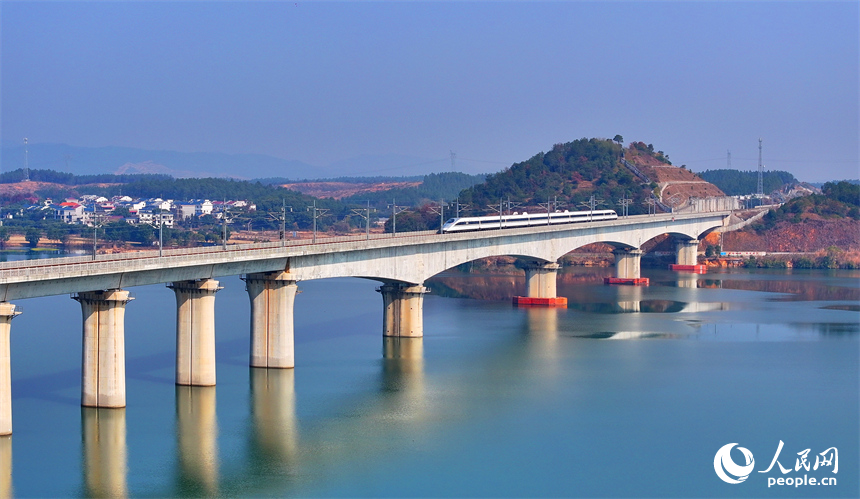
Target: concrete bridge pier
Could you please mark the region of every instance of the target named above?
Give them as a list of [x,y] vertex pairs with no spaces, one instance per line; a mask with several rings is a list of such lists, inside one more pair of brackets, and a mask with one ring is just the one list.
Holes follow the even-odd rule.
[[612,252],[615,258],[616,272],[616,278],[633,279],[637,279],[641,277],[641,257],[643,253],[641,250],[633,248],[631,249],[617,249]]
[[120,289],[82,292],[72,297],[81,304],[83,319],[82,405],[88,407],[101,407],[114,408],[125,407],[126,401],[124,336],[124,314],[126,304],[132,300],[128,291]]
[[10,435],[12,431],[11,388],[11,363],[10,342],[11,320],[22,312],[13,304],[6,302],[0,302],[0,436],[5,435]]
[[251,303],[251,335],[250,366],[265,368],[294,368],[294,327],[293,318],[295,297],[298,289],[296,281],[285,272],[251,273],[244,278]]
[[399,282],[389,282],[377,289],[382,295],[384,308],[383,323],[383,336],[398,337],[423,337],[423,295],[429,291],[421,284],[414,284]]
[[698,248],[700,241],[696,239],[692,239],[690,240],[678,240],[675,242],[676,254],[676,264],[681,265],[698,265]]
[[557,293],[556,280],[559,264],[552,262],[533,262],[525,267],[526,283],[526,296],[530,298],[557,298]]
[[216,384],[215,337],[215,326],[214,307],[215,293],[221,289],[217,280],[211,279],[201,279],[189,281],[177,281],[167,286],[175,291],[177,306],[176,385],[211,386]]
[[124,408],[104,408],[82,407],[83,470],[87,495],[91,497],[128,497],[127,478],[127,448],[126,413]]

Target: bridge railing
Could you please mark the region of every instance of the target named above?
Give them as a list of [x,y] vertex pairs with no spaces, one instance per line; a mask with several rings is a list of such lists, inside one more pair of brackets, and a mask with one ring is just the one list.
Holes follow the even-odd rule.
[[17,273],[13,270],[20,269],[50,268],[49,272],[56,272],[55,267],[72,265],[77,269],[94,269],[109,270],[113,268],[128,268],[129,262],[147,261],[150,265],[152,261],[168,256],[173,262],[185,261],[181,257],[197,258],[201,256],[218,255],[233,252],[245,252],[251,250],[262,250],[269,249],[279,253],[282,248],[291,248],[307,246],[321,246],[342,243],[351,243],[370,240],[401,239],[424,237],[438,233],[432,231],[418,231],[393,234],[389,233],[379,234],[355,234],[336,236],[317,237],[315,242],[311,239],[302,239],[256,243],[230,244],[225,247],[219,246],[165,249],[160,256],[158,249],[142,250],[112,254],[89,255],[28,260],[0,263],[0,278],[6,277],[32,275],[27,273]]

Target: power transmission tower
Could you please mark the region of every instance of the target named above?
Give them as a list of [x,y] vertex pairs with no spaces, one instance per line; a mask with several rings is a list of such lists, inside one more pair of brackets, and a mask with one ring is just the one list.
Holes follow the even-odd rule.
[[448,151],[450,152],[450,156],[451,164],[452,171],[455,171],[455,165],[456,153],[453,151]]
[[731,170],[731,154],[729,150],[727,150],[727,169]]

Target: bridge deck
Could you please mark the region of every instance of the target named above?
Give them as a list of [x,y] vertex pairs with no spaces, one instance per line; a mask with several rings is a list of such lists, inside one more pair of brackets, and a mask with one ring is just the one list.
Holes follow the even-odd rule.
[[[371,234],[369,238],[365,234],[331,237],[318,237],[316,244],[310,240],[299,240],[230,245],[225,248],[219,247],[168,249],[159,254],[158,249],[107,255],[65,257],[0,263],[0,301],[16,298],[43,296],[81,290],[104,289],[105,282],[96,279],[87,284],[86,279],[109,275],[142,274],[136,278],[126,278],[115,283],[124,286],[151,284],[161,282],[274,270],[289,259],[297,257],[320,257],[365,251],[367,258],[396,258],[407,253],[409,247],[433,246],[435,251],[445,251],[451,242],[451,248],[479,244],[494,244],[501,240],[546,238],[549,234],[565,237],[582,231],[611,230],[616,232],[651,226],[670,233],[672,225],[703,220],[713,221],[727,216],[729,211],[698,214],[670,214],[633,216],[610,221],[552,225],[450,234],[439,234],[435,231],[410,232],[398,234]],[[55,286],[43,286],[43,290],[36,290],[9,292],[11,288],[73,279],[84,280],[66,291],[61,291]],[[394,250],[381,257],[380,250]]]

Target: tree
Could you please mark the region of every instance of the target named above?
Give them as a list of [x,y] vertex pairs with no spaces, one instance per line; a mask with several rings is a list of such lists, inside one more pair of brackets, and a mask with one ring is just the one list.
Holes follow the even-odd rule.
[[50,240],[62,241],[64,235],[66,231],[64,231],[62,227],[60,227],[53,225],[47,229],[46,234],[46,238]]
[[6,243],[9,241],[10,237],[10,233],[8,228],[4,226],[0,226],[0,248],[4,248],[6,247]]
[[623,137],[619,134],[617,134],[612,140],[620,145],[623,143]]
[[25,234],[25,238],[28,242],[31,248],[37,247],[42,234],[41,231],[34,227],[29,227]]

